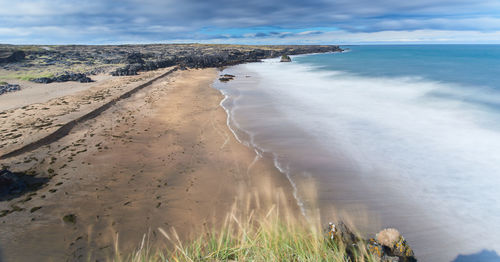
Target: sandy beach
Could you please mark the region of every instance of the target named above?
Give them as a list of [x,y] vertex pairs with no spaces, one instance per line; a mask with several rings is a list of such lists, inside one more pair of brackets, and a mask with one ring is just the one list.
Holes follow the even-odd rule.
[[[0,218],[0,261],[52,261],[101,259],[112,256],[115,243],[119,244],[120,252],[128,252],[139,246],[144,234],[148,234],[152,244],[161,248],[166,242],[157,232],[158,227],[169,229],[173,226],[184,239],[203,227],[216,223],[225,216],[236,198],[257,191],[275,192],[282,188],[291,206],[295,205],[290,184],[269,160],[257,157],[254,151],[238,142],[226,125],[227,114],[219,104],[224,97],[210,85],[219,77],[217,69],[208,69],[177,71],[156,81],[126,99],[121,100],[98,116],[77,126],[66,136],[50,144],[15,157],[0,160],[0,164],[9,167],[11,171],[32,173],[50,179],[41,189],[10,200],[0,202],[0,210],[11,210],[8,214]],[[133,76],[106,79],[69,95],[48,98],[47,102],[25,105],[3,111],[0,119],[3,130],[0,151],[2,155],[49,134],[65,123],[83,115],[127,91],[169,70],[168,68]],[[75,221],[63,220],[66,215],[74,215]]]

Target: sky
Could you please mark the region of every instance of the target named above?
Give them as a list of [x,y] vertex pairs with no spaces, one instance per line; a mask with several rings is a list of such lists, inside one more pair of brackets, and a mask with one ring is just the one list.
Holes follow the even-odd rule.
[[500,43],[500,0],[278,0],[76,0],[0,0],[0,43],[21,44],[122,44],[145,43],[193,43],[278,44],[405,44],[428,43]]

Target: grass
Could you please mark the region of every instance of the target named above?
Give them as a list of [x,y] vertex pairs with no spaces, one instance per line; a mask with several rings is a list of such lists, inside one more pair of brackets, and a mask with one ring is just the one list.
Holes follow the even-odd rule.
[[[116,256],[112,261],[152,262],[161,261],[306,261],[340,261],[345,262],[349,261],[364,262],[379,261],[379,259],[372,255],[367,249],[366,243],[361,240],[354,245],[349,245],[336,238],[332,240],[324,233],[318,220],[312,222],[301,217],[298,218],[290,212],[283,213],[276,204],[264,212],[259,212],[258,208],[251,211],[242,212],[235,205],[219,228],[201,230],[194,240],[183,241],[173,227],[168,232],[161,228],[157,229],[165,238],[169,244],[170,248],[154,250],[147,245],[146,237],[144,237],[139,249],[125,257]],[[119,255],[117,243],[115,253]]]
[[32,80],[32,79],[45,77],[50,78],[54,77],[54,74],[48,73],[44,73],[40,74],[24,74],[17,76],[18,79],[26,81]]
[[13,73],[2,75],[0,75],[0,79],[5,80],[17,79],[20,80],[28,81],[37,78],[46,77],[50,78],[55,76],[54,75],[53,73],[46,73],[26,72],[15,72],[17,73]]

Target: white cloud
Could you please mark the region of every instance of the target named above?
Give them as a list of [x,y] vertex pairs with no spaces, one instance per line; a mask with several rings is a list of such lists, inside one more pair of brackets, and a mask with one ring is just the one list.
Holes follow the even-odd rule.
[[[337,39],[338,42],[345,43],[440,43],[500,43],[500,31],[490,32],[466,31],[434,30],[415,30],[413,31],[387,31],[364,33],[355,33],[342,31],[336,32],[330,32],[324,35],[325,38],[332,40]],[[317,40],[321,41],[321,35]]]
[[444,43],[471,43],[500,44],[500,31],[489,32],[467,31],[433,30],[397,31],[365,32],[350,32],[340,30],[336,31],[332,31],[321,34],[304,34],[298,33],[286,38],[272,37],[265,37],[257,39],[253,38],[233,38],[218,40],[219,39],[203,41],[214,43],[220,42],[233,43],[258,44],[268,43],[275,44],[287,44],[291,43],[316,44],[399,44]]
[[150,32],[163,33],[180,32],[184,32],[190,30],[192,30],[193,29],[188,27],[182,26],[169,26],[157,25],[153,25],[146,28],[145,27],[145,31]]
[[[205,28],[215,28],[217,33],[226,43],[228,38],[238,42],[245,41],[252,41],[260,43],[293,43],[297,41],[301,43],[344,42],[380,42],[473,41],[498,42],[499,38],[494,32],[500,31],[500,0],[414,0],[410,1],[396,0],[310,0],[306,2],[298,0],[261,0],[245,1],[223,0],[116,0],[0,0],[0,43],[95,43],[95,39],[105,42],[124,41],[157,41],[165,37],[195,41],[202,39],[215,38],[209,41],[218,41],[215,35],[206,33]],[[317,32],[317,28],[331,28],[340,30],[321,34]],[[280,28],[277,30],[250,30],[253,28]]]
[[102,3],[106,1],[97,1],[93,0],[89,1],[81,1],[77,2],[61,0],[0,0],[0,16],[40,16],[63,15],[81,13],[95,13],[101,11],[105,5]]

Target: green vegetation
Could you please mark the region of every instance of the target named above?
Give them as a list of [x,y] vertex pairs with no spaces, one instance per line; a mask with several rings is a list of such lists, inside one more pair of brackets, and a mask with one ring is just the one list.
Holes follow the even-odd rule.
[[[131,261],[135,262],[144,261],[340,261],[345,262],[349,261],[364,262],[378,261],[380,260],[370,253],[365,242],[361,240],[354,244],[347,244],[340,238],[331,239],[322,230],[319,222],[311,222],[288,213],[280,212],[277,207],[273,206],[266,213],[261,213],[252,211],[239,215],[234,211],[227,216],[224,223],[219,229],[201,230],[197,238],[191,241],[182,241],[174,228],[168,233],[162,229],[158,229],[170,244],[171,248],[163,250],[152,250],[143,239],[140,249],[126,257],[117,256],[113,261]],[[119,254],[118,249],[115,254]]]
[[54,75],[49,73],[48,74],[44,74],[32,75],[29,74],[19,75],[17,78],[21,80],[28,81],[37,78],[47,77],[48,78],[54,77]]
[[7,80],[12,79],[16,79],[21,80],[28,81],[32,79],[44,77],[54,77],[54,75],[53,73],[49,73],[25,72],[15,72],[17,73],[13,73],[2,75],[0,75],[0,79]]

